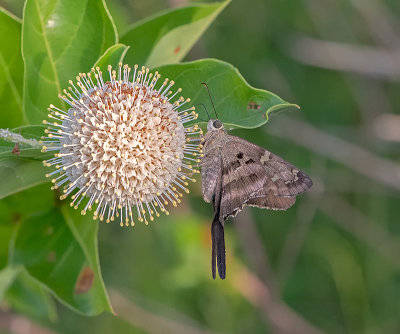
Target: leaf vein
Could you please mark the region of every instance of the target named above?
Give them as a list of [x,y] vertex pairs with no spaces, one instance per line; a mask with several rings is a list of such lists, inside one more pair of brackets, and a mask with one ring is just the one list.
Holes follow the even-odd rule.
[[44,25],[43,24],[43,18],[41,14],[38,2],[38,0],[35,0],[36,9],[39,17],[39,21],[42,29],[43,40],[44,40],[46,50],[48,55],[51,68],[54,76],[54,80],[57,87],[59,93],[61,93],[61,89],[59,80],[57,72],[55,65],[54,57],[51,50],[49,43],[48,38],[46,34]]

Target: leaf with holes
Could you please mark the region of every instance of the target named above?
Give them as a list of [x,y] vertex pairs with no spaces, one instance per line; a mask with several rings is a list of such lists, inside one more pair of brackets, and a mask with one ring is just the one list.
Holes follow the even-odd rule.
[[[202,103],[208,105],[212,111],[208,95],[204,88],[202,87],[201,82],[206,82],[212,95],[219,118],[224,123],[227,128],[255,128],[266,123],[270,113],[289,108],[299,108],[297,105],[288,103],[276,95],[268,91],[251,87],[240,74],[236,68],[225,62],[213,59],[206,59],[197,61],[173,65],[168,65],[153,69],[158,71],[165,77],[174,78],[176,86],[184,88],[182,93],[187,97],[191,98],[193,104]],[[207,115],[203,109],[197,108],[201,118],[207,119]]]

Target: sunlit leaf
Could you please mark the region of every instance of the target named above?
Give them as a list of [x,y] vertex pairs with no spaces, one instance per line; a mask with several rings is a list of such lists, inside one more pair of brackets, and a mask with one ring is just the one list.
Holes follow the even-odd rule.
[[17,267],[8,266],[6,267],[0,271],[0,301],[2,301],[5,293],[12,284],[19,272],[21,268]]
[[49,0],[45,1],[33,0],[27,0],[24,11],[22,50],[25,63],[24,96],[24,111],[30,123],[37,124],[47,115],[47,109],[51,103],[55,104],[59,103],[57,97],[68,84],[68,80],[72,80],[81,72],[87,72],[106,50],[117,42],[117,38],[115,28],[103,1],[95,0],[84,0],[76,2],[71,5],[70,1]]
[[129,48],[123,44],[116,44],[107,49],[106,52],[98,59],[93,67],[99,67],[103,72],[107,70],[107,66],[110,65],[114,68],[116,68],[120,62],[123,62],[126,53]]
[[226,7],[230,0],[222,2],[203,4],[195,4],[185,7],[171,10],[144,20],[137,23],[121,37],[121,42],[132,47],[124,60],[130,65],[137,64],[151,67],[178,62],[183,59],[194,44],[222,10]]
[[21,21],[0,7],[0,9],[0,92],[0,126],[3,128],[12,128],[21,124],[23,120],[22,101],[23,76],[24,70],[23,62],[21,52]]

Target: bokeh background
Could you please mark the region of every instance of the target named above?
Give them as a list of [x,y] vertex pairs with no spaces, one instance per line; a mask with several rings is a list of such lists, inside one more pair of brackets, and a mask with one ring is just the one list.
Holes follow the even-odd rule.
[[[228,272],[226,281],[212,280],[210,269],[210,237],[211,207],[201,200],[200,181],[192,187],[191,194],[172,214],[146,226],[139,224],[133,229],[101,224],[99,246],[103,277],[118,317],[107,313],[92,318],[78,315],[57,303],[57,313],[49,318],[37,318],[28,310],[19,314],[4,308],[0,313],[0,333],[266,333],[400,333],[400,163],[400,2],[391,0],[234,0],[222,13],[188,55],[187,60],[211,57],[233,63],[252,86],[272,91],[286,100],[301,106],[301,111],[283,112],[272,116],[266,126],[253,130],[231,131],[264,147],[296,165],[312,177],[315,186],[308,193],[299,197],[295,206],[286,212],[247,209],[225,224]],[[108,5],[119,31],[124,31],[130,24],[164,9],[185,5],[185,0],[108,0]],[[1,0],[0,5],[21,17],[23,1]]]

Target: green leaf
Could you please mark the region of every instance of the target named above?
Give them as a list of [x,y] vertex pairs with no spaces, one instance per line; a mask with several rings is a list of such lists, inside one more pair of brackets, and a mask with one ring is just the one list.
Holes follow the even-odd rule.
[[21,313],[40,319],[46,318],[54,322],[57,318],[57,312],[55,303],[49,292],[39,283],[28,274],[25,270],[21,270],[18,275],[5,294],[5,299],[9,307]]
[[[297,105],[288,103],[276,95],[268,91],[254,88],[247,83],[236,68],[225,62],[213,59],[206,59],[197,61],[173,65],[168,65],[156,68],[163,77],[167,77],[176,82],[175,88],[182,87],[184,96],[191,99],[191,104],[202,103],[207,105],[211,118],[215,118],[209,98],[205,89],[202,87],[201,82],[206,82],[211,93],[219,119],[224,123],[226,128],[256,128],[266,123],[271,112],[280,110],[292,107],[299,108]],[[208,117],[203,109],[196,107],[200,117],[207,121]]]
[[[6,269],[8,265],[9,253],[9,243],[13,235],[16,222],[20,219],[20,215],[16,211],[16,209],[10,206],[10,201],[0,200],[0,270]],[[11,274],[6,272],[6,274],[2,273],[1,275],[7,275]],[[3,292],[6,290],[4,288]]]
[[132,66],[135,64],[144,65],[148,67],[160,66],[166,64],[176,63],[182,60],[194,44],[217,16],[227,5],[231,0],[222,2],[203,4],[194,4],[186,7],[175,9],[169,11],[138,22],[121,37],[121,42],[132,47],[124,60]]
[[32,278],[31,279],[22,267],[9,265],[9,260],[12,256],[13,248],[9,246],[14,243],[15,236],[20,222],[33,214],[36,215],[50,210],[54,202],[54,196],[46,185],[42,185],[14,195],[0,201],[0,267],[4,268],[0,273],[0,295],[4,294],[4,298],[6,302],[10,307],[26,314],[41,317],[45,316],[51,320],[55,319],[55,306],[53,301],[48,292]]
[[[20,222],[30,215],[48,211],[52,206],[53,202],[53,196],[47,186],[39,186],[14,195],[0,201],[0,267],[3,269],[0,273],[0,294],[2,299],[4,294],[4,299],[7,305],[14,309],[21,311],[27,314],[39,316],[44,315],[51,319],[54,319],[54,305],[48,293],[23,271],[22,266],[15,266],[9,265],[9,260],[12,256],[12,247],[16,234]],[[50,310],[53,304],[53,311]]]
[[24,120],[22,108],[22,99],[23,77],[24,70],[21,52],[21,21],[0,7],[0,45],[2,46],[0,49],[0,104],[1,108],[0,113],[0,123],[2,128],[12,128],[20,125]]
[[24,158],[8,158],[10,159],[0,160],[0,176],[1,180],[0,187],[0,199],[16,193],[23,190],[48,181],[45,177],[45,174],[50,170],[46,167],[44,167],[41,161]]
[[[50,188],[48,184],[41,184],[8,197],[4,199],[0,200],[0,228],[3,227],[10,229],[10,232],[6,233],[3,229],[0,237],[2,241],[6,240],[5,236],[10,239],[13,229],[18,225],[21,220],[26,219],[29,215],[34,215],[38,213],[42,214],[49,211],[54,205],[54,192],[50,191]],[[0,254],[1,252],[1,246],[0,248]],[[8,254],[8,248],[6,253]],[[5,243],[0,243],[1,245]]]
[[13,247],[11,261],[12,265],[24,265],[30,275],[53,293],[60,301],[76,311],[88,315],[94,315],[106,311],[112,311],[105,289],[100,270],[97,249],[97,238],[98,224],[82,216],[65,206],[61,206],[44,214],[32,216],[24,220],[18,230]]
[[114,68],[118,67],[119,63],[124,61],[124,58],[129,48],[126,45],[122,44],[115,44],[106,50],[106,51],[96,62],[93,67],[99,67],[103,72],[107,70],[108,65],[110,65]]
[[69,80],[73,80],[79,72],[87,72],[100,56],[111,46],[117,42],[115,27],[107,10],[104,1],[94,0],[83,0],[72,3],[67,0],[27,0],[25,5],[24,12],[22,43],[22,52],[25,64],[24,91],[24,110],[29,122],[33,124],[41,122],[47,113],[47,108],[52,103],[57,105],[58,95],[67,85]]
[[6,267],[0,271],[0,301],[3,301],[4,296],[6,292],[12,284],[17,276],[21,268],[17,267],[8,266]]

